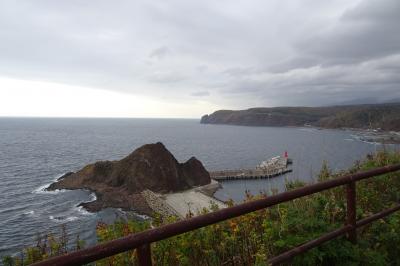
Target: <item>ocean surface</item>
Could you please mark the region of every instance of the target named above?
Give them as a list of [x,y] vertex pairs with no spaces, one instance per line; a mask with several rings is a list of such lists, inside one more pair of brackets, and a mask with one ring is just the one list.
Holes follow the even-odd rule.
[[[181,163],[194,156],[201,160],[208,170],[213,170],[254,167],[262,161],[288,151],[289,157],[293,159],[293,173],[267,180],[239,181],[222,182],[223,188],[216,193],[216,197],[222,200],[231,198],[239,202],[243,199],[245,189],[255,193],[277,189],[282,191],[287,180],[299,179],[308,182],[314,181],[323,161],[328,161],[331,168],[335,171],[349,167],[357,160],[363,159],[366,154],[382,149],[383,145],[361,141],[355,132],[338,130],[320,130],[308,128],[247,127],[219,125],[201,125],[198,120],[184,119],[80,119],[22,118],[0,118],[0,256],[18,252],[27,245],[32,245],[37,234],[51,231],[59,232],[62,224],[66,224],[70,239],[74,240],[78,234],[89,246],[96,242],[95,228],[98,221],[111,222],[116,218],[125,216],[122,211],[115,209],[107,209],[97,213],[89,213],[78,207],[79,203],[95,200],[95,195],[83,190],[47,192],[43,189],[66,172],[78,170],[87,164],[100,160],[114,160],[121,159],[143,144],[162,141]],[[399,149],[399,145],[391,145],[384,147],[390,149]]]

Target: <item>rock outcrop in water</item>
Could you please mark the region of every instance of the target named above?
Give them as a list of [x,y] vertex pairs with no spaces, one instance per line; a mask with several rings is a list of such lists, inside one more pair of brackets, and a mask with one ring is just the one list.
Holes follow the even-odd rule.
[[50,185],[46,190],[67,189],[87,189],[96,193],[97,198],[94,202],[80,204],[90,211],[97,211],[104,208],[111,207],[120,208],[128,210],[135,210],[147,214],[152,212],[140,193],[147,189],[157,192],[162,193],[181,191],[197,186],[209,184],[211,181],[209,174],[200,161],[193,157],[184,163],[179,163],[171,153],[170,153],[161,142],[154,144],[148,144],[141,147],[136,150],[128,156],[118,161],[101,161],[86,166],[76,173],[69,173],[60,178],[58,181]]

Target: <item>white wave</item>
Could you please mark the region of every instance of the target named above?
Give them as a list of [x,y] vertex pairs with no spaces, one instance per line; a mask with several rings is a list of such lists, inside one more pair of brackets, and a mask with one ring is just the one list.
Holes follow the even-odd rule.
[[76,220],[79,218],[75,216],[72,216],[67,218],[64,220],[68,222]]
[[78,217],[74,216],[70,216],[65,218],[63,217],[54,217],[52,214],[51,216],[50,214],[49,219],[56,222],[70,222],[78,219]]
[[76,210],[82,215],[86,215],[84,216],[90,215],[94,215],[94,213],[89,212],[81,206],[78,206],[74,207],[74,210]]
[[354,139],[346,138],[346,139],[343,140],[347,141],[354,141]]
[[48,183],[48,184],[43,185],[37,188],[33,191],[31,192],[37,194],[42,194],[47,192],[49,191],[44,190],[52,183]]
[[29,210],[31,211],[27,211],[22,214],[27,215],[33,216],[35,213],[35,211],[33,210]]
[[94,192],[90,194],[91,200],[88,202],[92,202],[98,199],[97,198],[97,197],[95,193]]
[[37,189],[32,192],[32,193],[39,194],[57,194],[63,192],[67,191],[64,189],[60,189],[62,190],[57,189],[53,191],[47,191],[46,189],[51,183],[50,184],[42,186],[42,187]]
[[[82,203],[80,203],[73,207],[73,211],[76,212],[76,211],[81,215],[86,215],[84,216],[90,215],[94,215],[94,213],[89,212],[82,206],[78,206]],[[93,191],[90,195],[90,200],[83,202],[83,203],[87,203],[92,202],[96,200],[97,200],[96,194]]]
[[65,189],[60,189],[62,190],[57,189],[53,191],[48,191],[46,190],[51,184],[55,182],[61,177],[66,174],[61,174],[63,175],[57,175],[59,176],[55,177],[53,181],[49,183],[47,183],[39,187],[32,191],[32,193],[37,194],[58,194],[58,193],[66,191]]

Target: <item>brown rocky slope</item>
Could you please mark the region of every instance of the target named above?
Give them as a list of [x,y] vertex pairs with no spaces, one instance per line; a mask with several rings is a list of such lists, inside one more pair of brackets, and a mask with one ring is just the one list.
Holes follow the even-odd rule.
[[346,128],[369,129],[381,129],[387,131],[400,131],[400,103],[387,103],[383,104],[371,104],[317,107],[282,107],[260,108],[253,108],[245,110],[219,110],[209,115],[205,115],[201,118],[200,122],[204,124],[222,124],[252,126],[272,126],[276,127],[285,126],[314,126],[324,128]]
[[147,144],[137,149],[131,154],[119,161],[101,161],[86,166],[76,173],[69,173],[60,178],[58,181],[50,185],[46,190],[67,189],[87,189],[96,193],[97,198],[94,202],[80,204],[90,211],[97,211],[104,208],[110,207],[121,208],[127,210],[135,210],[142,213],[150,214],[151,212],[140,192],[146,189],[161,193],[181,191],[195,186],[208,185],[211,181],[209,174],[200,161],[193,157],[184,163],[179,163],[175,158],[165,147],[161,142],[153,144]]

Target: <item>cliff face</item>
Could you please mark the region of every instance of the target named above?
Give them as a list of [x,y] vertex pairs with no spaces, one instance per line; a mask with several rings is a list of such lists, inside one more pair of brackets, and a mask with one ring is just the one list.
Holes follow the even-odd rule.
[[96,210],[106,207],[119,207],[127,209],[137,209],[135,202],[140,201],[140,192],[146,189],[162,193],[179,191],[191,188],[191,187],[205,185],[211,182],[210,176],[200,161],[193,157],[184,163],[179,163],[175,158],[165,147],[162,143],[144,145],[136,150],[128,156],[119,161],[101,161],[86,166],[76,173],[69,173],[61,178],[55,183],[49,186],[48,190],[63,189],[78,189],[82,188],[97,192],[97,202],[86,204],[84,205],[92,210]]
[[345,127],[352,128],[380,128],[384,130],[400,131],[400,103],[393,103],[393,104],[357,105],[322,107],[286,107],[264,108],[253,108],[246,110],[240,110],[236,111],[228,110],[223,110],[217,111],[212,114],[203,116],[200,122],[206,124],[224,124],[254,126],[300,126],[309,125],[327,128],[341,128]]

